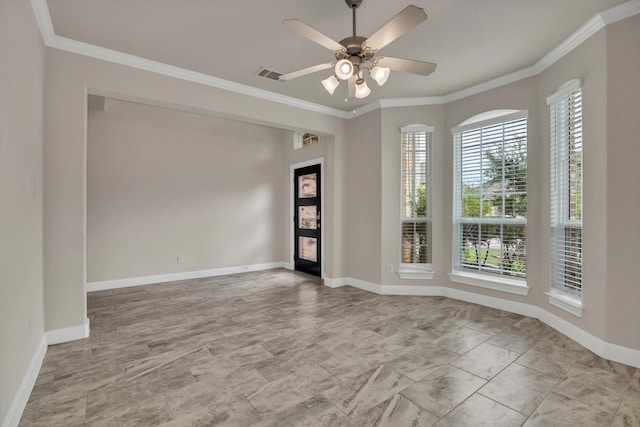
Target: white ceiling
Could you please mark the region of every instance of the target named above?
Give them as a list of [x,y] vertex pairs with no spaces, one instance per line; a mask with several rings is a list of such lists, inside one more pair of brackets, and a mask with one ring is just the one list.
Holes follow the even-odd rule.
[[337,41],[351,35],[351,12],[343,0],[48,0],[48,6],[56,35],[107,48],[342,110],[350,110],[378,99],[443,96],[532,66],[595,15],[625,1],[617,0],[364,0],[357,12],[357,34],[367,38],[410,3],[424,8],[428,16],[427,20],[380,51],[384,55],[438,63],[438,69],[427,77],[393,72],[383,88],[369,80],[372,94],[364,100],[351,99],[345,103],[344,82],[332,97],[324,90],[319,81],[332,74],[330,69],[287,82],[274,81],[255,76],[255,72],[262,66],[284,73],[334,60],[332,52],[281,27],[282,20],[297,18]]

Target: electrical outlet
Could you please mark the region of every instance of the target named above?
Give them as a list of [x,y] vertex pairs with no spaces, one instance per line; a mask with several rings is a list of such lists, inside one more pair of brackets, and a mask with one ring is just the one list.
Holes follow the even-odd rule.
[[387,273],[392,274],[394,271],[394,265],[392,264],[387,264],[387,265],[386,269]]
[[177,258],[177,263],[180,264],[184,263],[184,256],[178,255]]

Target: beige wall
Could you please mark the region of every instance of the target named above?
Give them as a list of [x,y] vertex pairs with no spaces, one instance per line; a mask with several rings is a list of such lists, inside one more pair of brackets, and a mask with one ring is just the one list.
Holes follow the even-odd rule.
[[[88,155],[87,230],[88,244],[87,273],[89,282],[283,261],[283,188],[282,183],[284,132],[274,128],[140,104],[108,99],[104,110],[89,109],[88,136]],[[177,255],[184,256],[184,263],[177,264]]]
[[[82,325],[86,316],[85,284],[86,280],[85,208],[86,204],[86,92],[189,111],[197,112],[290,130],[304,129],[334,136],[327,150],[328,164],[336,167],[335,182],[342,180],[338,162],[329,160],[342,149],[346,139],[344,121],[334,117],[168,77],[49,48],[46,53],[45,142],[45,279],[47,291],[45,298],[47,330]],[[330,205],[324,224],[330,231],[325,243],[330,247],[337,247],[336,253],[341,255],[342,200],[337,198]],[[332,259],[328,266],[335,270],[341,265]],[[327,271],[331,277],[336,277],[333,271]]]
[[607,27],[607,150],[607,197],[597,201],[607,206],[607,267],[606,332],[607,340],[628,347],[640,349],[640,281],[638,277],[638,260],[640,236],[640,222],[637,217],[640,211],[640,85],[638,80],[640,76],[640,15]]
[[[2,0],[0,4],[0,424],[6,418],[19,386],[44,335],[43,281],[42,260],[43,234],[42,173],[44,46],[29,2],[18,0]],[[31,190],[35,183],[35,195]]]
[[380,188],[382,164],[381,153],[381,126],[382,114],[381,110],[376,110],[350,120],[348,129],[349,141],[346,148],[346,210],[347,214],[346,227],[347,242],[346,247],[346,276],[375,283],[380,283],[381,279],[380,271],[381,243],[381,192]]

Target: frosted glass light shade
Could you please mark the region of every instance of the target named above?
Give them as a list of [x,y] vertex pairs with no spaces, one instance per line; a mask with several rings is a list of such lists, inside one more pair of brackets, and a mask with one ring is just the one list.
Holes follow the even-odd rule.
[[331,75],[330,77],[324,80],[322,80],[322,84],[327,91],[331,94],[333,94],[335,90],[339,85],[339,81],[336,77],[335,75]]
[[335,74],[338,78],[342,80],[346,80],[352,76],[354,71],[354,66],[350,61],[346,59],[342,59],[336,63],[335,70]]
[[358,79],[356,82],[355,93],[355,97],[358,98],[364,98],[368,96],[371,92],[371,90],[363,79]]
[[370,71],[370,75],[378,84],[380,86],[384,85],[384,84],[387,80],[390,74],[390,69],[386,67],[374,66]]

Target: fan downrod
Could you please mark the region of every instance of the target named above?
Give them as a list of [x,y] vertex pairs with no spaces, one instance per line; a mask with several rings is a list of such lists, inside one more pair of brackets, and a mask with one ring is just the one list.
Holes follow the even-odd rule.
[[349,8],[355,9],[359,7],[361,5],[362,1],[363,0],[345,0],[345,1]]
[[346,52],[342,52],[336,53],[336,59],[340,60],[346,58],[356,65],[360,64],[362,61],[366,61],[370,59],[373,53],[363,52],[361,45],[366,41],[365,37],[356,36],[356,10],[361,4],[363,0],[345,0],[348,7],[352,9],[353,31],[352,36],[344,39],[338,42],[346,48]]

